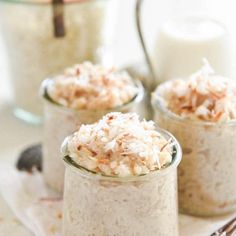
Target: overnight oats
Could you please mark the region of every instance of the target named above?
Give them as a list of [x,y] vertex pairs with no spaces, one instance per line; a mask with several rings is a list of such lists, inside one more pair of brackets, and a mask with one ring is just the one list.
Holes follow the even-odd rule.
[[65,67],[88,60],[97,63],[103,62],[106,63],[111,60],[111,48],[113,40],[113,32],[112,28],[115,22],[117,8],[116,7],[116,0],[98,0],[52,1],[59,3],[54,8],[50,0],[0,0],[0,30],[6,50],[9,64],[9,70],[14,94],[15,110],[15,114],[19,117],[31,122],[36,123],[40,122],[42,113],[42,104],[38,95],[38,89],[42,81],[50,75],[62,72]]
[[152,100],[155,113],[155,120],[159,126],[174,134],[181,144],[183,151],[183,159],[178,169],[179,199],[180,208],[183,212],[195,215],[209,216],[212,215],[225,214],[236,209],[236,188],[235,184],[236,174],[236,113],[236,83],[232,80],[216,75],[207,62],[206,62],[203,68],[186,80],[177,79],[166,82],[157,87]]
[[65,73],[54,78],[45,80],[42,85],[42,93],[44,100],[44,131],[43,160],[43,172],[46,182],[53,188],[62,192],[64,179],[64,166],[60,156],[60,147],[62,142],[65,137],[73,132],[81,124],[94,123],[104,115],[111,111],[116,111],[127,112],[134,111],[138,112],[143,96],[144,91],[140,82],[133,79],[124,71],[119,71],[110,67],[105,67],[98,65],[94,65],[86,61],[85,63],[76,65],[74,67],[66,69]]
[[108,114],[96,123],[88,125],[82,125],[78,131],[66,138],[62,146],[62,151],[64,155],[64,161],[66,166],[63,215],[63,236],[82,236],[97,235],[121,236],[125,235],[172,236],[178,236],[177,181],[177,167],[181,158],[181,149],[174,137],[165,131],[157,129],[152,121],[140,121],[138,115],[134,113],[125,113],[114,112]]

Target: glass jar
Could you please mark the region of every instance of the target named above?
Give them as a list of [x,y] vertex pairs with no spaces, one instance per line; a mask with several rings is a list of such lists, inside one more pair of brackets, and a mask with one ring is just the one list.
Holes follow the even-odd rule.
[[[164,1],[160,0],[137,0],[138,7],[141,7],[141,2],[145,3],[143,8],[143,12],[146,19],[143,29],[143,34],[139,23],[138,25],[141,42],[146,41],[142,45],[145,52],[149,51],[146,58],[149,66],[154,74],[156,85],[164,81],[176,78],[185,78],[200,68],[202,63],[202,59],[205,58],[210,62],[216,73],[233,79],[235,78],[236,34],[235,26],[236,16],[234,12],[235,0],[230,0],[226,1],[222,0],[168,0]],[[137,10],[137,23],[140,19],[140,12]]]
[[92,172],[75,163],[67,154],[67,139],[63,142],[62,151],[64,154],[64,161],[66,166],[63,215],[63,236],[91,235],[114,235],[118,236],[129,235],[142,235],[155,236],[159,235],[178,236],[178,214],[176,181],[177,177],[177,167],[181,159],[181,149],[178,143],[172,135],[162,130],[157,130],[168,140],[173,141],[173,149],[174,151],[172,164],[164,169],[155,171],[143,176],[125,177],[111,177],[98,174]]
[[179,116],[171,112],[165,108],[161,99],[161,95],[157,88],[156,92],[157,96],[152,100],[155,116],[154,121],[162,128],[167,130],[173,134],[179,141],[183,151],[183,158],[178,169],[178,187],[180,211],[188,214],[200,216],[211,216],[229,213],[236,209],[236,190],[235,186],[236,172],[235,152],[236,144],[236,120],[224,123],[215,123],[200,121],[193,121]]
[[61,192],[63,191],[64,178],[64,172],[65,168],[61,160],[60,147],[63,140],[67,136],[77,129],[82,124],[88,124],[96,122],[106,114],[113,111],[128,112],[135,112],[139,113],[140,109],[142,110],[142,102],[144,95],[144,90],[142,85],[140,81],[134,79],[134,83],[138,88],[138,94],[128,103],[121,106],[106,110],[77,110],[63,106],[57,103],[52,100],[47,92],[47,88],[53,83],[53,79],[48,79],[43,82],[42,89],[42,94],[44,102],[44,127],[43,156],[43,175],[46,182],[49,186],[58,191]]
[[62,4],[53,5],[51,2],[41,0],[37,1],[29,0],[18,1],[8,0],[0,0],[0,30],[7,53],[13,91],[14,93],[15,115],[29,122],[38,123],[41,121],[42,105],[38,94],[38,90],[42,80],[50,75],[60,73],[67,67],[87,60],[96,63],[102,63],[111,62],[111,58],[109,52],[112,40],[114,20],[116,7],[115,8],[116,0],[99,0],[67,1]]

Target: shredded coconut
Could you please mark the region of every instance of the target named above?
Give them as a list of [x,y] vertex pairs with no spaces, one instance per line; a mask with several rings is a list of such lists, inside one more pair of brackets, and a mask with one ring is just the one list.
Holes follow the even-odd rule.
[[124,71],[123,72],[119,71],[114,68],[106,68],[102,66],[98,65],[94,65],[89,62],[85,62],[82,64],[78,64],[71,68],[66,69],[63,75],[56,77],[53,81],[52,85],[49,87],[48,92],[51,98],[55,101],[64,106],[77,109],[108,109],[120,106],[132,100],[138,92],[138,88],[134,83],[131,77]]
[[200,120],[212,122],[224,122],[236,118],[236,83],[232,80],[215,74],[209,64],[205,59],[203,68],[191,76],[187,80],[181,79],[177,79],[166,82],[159,86],[154,94],[154,101],[157,99],[161,100],[166,107],[172,112],[183,117],[195,120]]
[[165,167],[172,162],[172,140],[166,140],[160,132],[156,131],[154,122],[144,120],[140,121],[138,115],[134,113],[123,114],[123,113],[114,112],[108,114],[95,124],[87,125],[82,125],[78,131],[69,139],[67,144],[68,154],[76,163],[92,171],[109,176],[121,176],[119,177],[142,175]]

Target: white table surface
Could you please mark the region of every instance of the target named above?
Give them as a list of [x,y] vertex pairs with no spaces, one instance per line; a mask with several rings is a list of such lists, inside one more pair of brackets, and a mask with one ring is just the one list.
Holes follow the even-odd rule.
[[[20,151],[30,144],[38,142],[42,139],[42,127],[38,126],[29,125],[17,119],[12,115],[11,102],[11,93],[4,53],[4,48],[1,42],[1,34],[0,37],[0,112],[0,161],[8,159],[10,161],[17,157]],[[126,64],[131,61],[139,61],[141,57],[141,53],[132,19],[133,14],[132,11],[134,0],[130,0],[129,3],[125,0],[121,0],[121,3],[123,11],[122,15],[127,17],[121,17],[119,23],[117,33],[117,42],[115,50],[116,60],[116,65],[121,65]],[[207,236],[214,229],[218,228],[226,218],[224,217],[207,219],[193,218],[182,216],[180,220],[180,226],[181,236]],[[0,194],[0,236],[32,236],[32,234],[23,226],[17,220],[1,197]]]

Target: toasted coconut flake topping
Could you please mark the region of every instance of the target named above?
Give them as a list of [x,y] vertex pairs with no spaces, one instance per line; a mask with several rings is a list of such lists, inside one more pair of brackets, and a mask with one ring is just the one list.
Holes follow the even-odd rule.
[[77,109],[108,109],[116,107],[124,104],[132,100],[138,92],[138,88],[135,85],[131,77],[125,72],[120,72],[113,68],[106,68],[102,66],[98,65],[92,65],[89,61],[82,64],[78,64],[71,68],[66,69],[64,74],[59,76],[54,79],[54,83],[48,88],[48,92],[51,98],[55,101],[64,106]]
[[182,117],[194,120],[199,120],[211,122],[225,122],[236,118],[236,83],[232,80],[221,76],[215,75],[213,70],[210,66],[208,62],[204,59],[204,65],[201,70],[200,70],[191,76],[187,80],[181,79],[177,79],[166,82],[159,86],[154,94],[154,100],[157,99],[161,101],[170,111]]
[[82,125],[78,131],[68,140],[68,155],[78,164],[92,171],[109,176],[119,176],[121,177],[142,175],[165,167],[172,162],[172,140],[166,140],[159,132],[155,130],[155,126],[153,122],[144,120],[140,122],[138,114],[132,113],[125,114],[116,112],[114,113],[109,113],[96,123],[91,125]]

